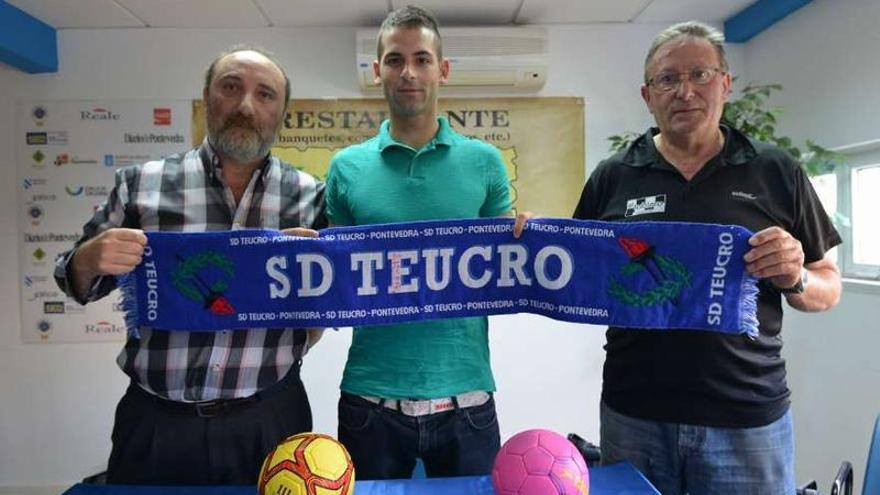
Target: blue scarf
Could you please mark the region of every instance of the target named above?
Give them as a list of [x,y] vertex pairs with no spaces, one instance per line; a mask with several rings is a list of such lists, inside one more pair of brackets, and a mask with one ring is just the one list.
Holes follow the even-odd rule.
[[120,278],[129,332],[143,326],[169,330],[200,331],[261,327],[352,326],[395,323],[428,319],[529,312],[569,322],[651,329],[697,329],[757,336],[756,280],[746,272],[743,259],[751,232],[739,226],[665,222],[616,223],[559,219],[531,219],[519,240],[512,236],[513,219],[480,219],[408,223],[324,229],[316,239],[287,236],[272,230],[248,230],[194,233],[150,232],[143,262],[131,273]]

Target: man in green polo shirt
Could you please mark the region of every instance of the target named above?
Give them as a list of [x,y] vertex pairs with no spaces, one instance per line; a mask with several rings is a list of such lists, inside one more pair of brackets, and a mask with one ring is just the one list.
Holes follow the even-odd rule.
[[[339,405],[339,438],[351,454],[360,479],[409,478],[417,458],[423,459],[428,477],[488,474],[500,445],[499,431],[492,394],[495,389],[490,363],[486,317],[476,317],[355,328],[341,387],[342,393]],[[454,133],[446,119],[438,116],[437,99],[438,86],[447,79],[450,68],[448,60],[442,57],[441,42],[435,18],[418,7],[397,9],[386,18],[379,31],[377,57],[373,64],[376,82],[382,84],[391,115],[374,138],[339,152],[331,162],[326,191],[327,214],[333,225],[360,225],[436,219],[453,219],[502,216],[510,213],[509,183],[500,154],[492,145]],[[524,218],[519,218],[516,231],[520,231]]]

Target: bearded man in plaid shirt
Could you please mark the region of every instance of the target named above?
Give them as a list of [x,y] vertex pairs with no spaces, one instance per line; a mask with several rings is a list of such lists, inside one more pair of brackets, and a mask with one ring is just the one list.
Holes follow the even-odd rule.
[[[147,239],[143,231],[213,231],[263,227],[277,229],[293,235],[314,236],[325,225],[324,185],[269,153],[285,115],[291,83],[280,65],[266,51],[248,46],[231,49],[213,61],[206,73],[203,94],[207,112],[207,139],[192,151],[116,171],[115,186],[107,200],[84,227],[84,234],[72,250],[59,256],[55,274],[59,287],[82,304],[102,298],[116,287],[115,276],[129,272],[141,261]],[[144,327],[130,334],[116,362],[132,381],[117,408],[107,475],[109,484],[255,484],[263,457],[278,441],[291,434],[311,430],[312,420],[308,399],[298,373],[306,349],[320,337],[320,329],[270,328],[208,332],[176,332]]]

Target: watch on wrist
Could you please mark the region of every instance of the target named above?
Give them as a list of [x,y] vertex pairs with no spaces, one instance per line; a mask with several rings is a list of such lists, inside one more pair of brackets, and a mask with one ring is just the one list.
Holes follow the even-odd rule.
[[804,293],[808,279],[808,272],[806,268],[802,268],[801,275],[800,279],[791,287],[785,288],[777,288],[778,292],[785,294],[800,294]]

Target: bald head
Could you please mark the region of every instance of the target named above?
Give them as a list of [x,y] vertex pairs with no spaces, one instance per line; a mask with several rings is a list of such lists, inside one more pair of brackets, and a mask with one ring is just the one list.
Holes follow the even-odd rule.
[[251,45],[236,45],[226,50],[213,60],[206,71],[204,81],[204,90],[208,91],[217,71],[218,64],[234,55],[238,58],[245,58],[257,62],[259,61],[266,62],[272,66],[277,70],[284,82],[284,97],[285,107],[290,98],[291,90],[291,83],[285,71],[272,53],[260,47]]

